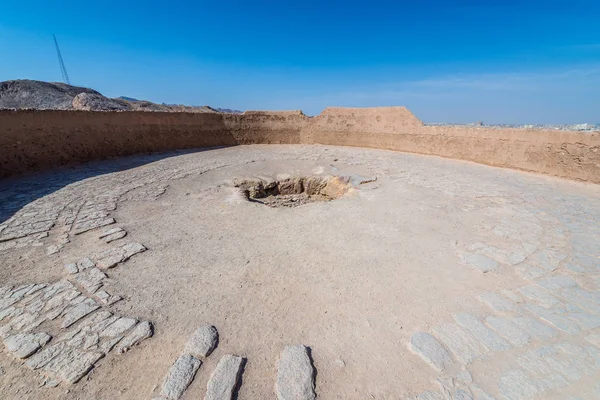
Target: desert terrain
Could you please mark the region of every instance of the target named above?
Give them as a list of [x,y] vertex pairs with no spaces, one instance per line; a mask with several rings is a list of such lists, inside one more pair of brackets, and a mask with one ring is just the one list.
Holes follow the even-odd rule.
[[[381,150],[320,145],[253,145],[130,157],[2,180],[2,224],[0,228],[0,279],[5,300],[22,285],[45,284],[38,293],[67,280],[84,299],[100,306],[68,327],[69,307],[53,321],[47,318],[29,332],[44,332],[53,337],[40,351],[64,341],[76,351],[102,353],[111,332],[90,341],[72,339],[97,314],[105,311],[140,325],[151,323],[153,333],[126,348],[117,344],[80,373],[59,362],[32,369],[32,356],[22,359],[6,348],[0,355],[0,397],[41,399],[170,398],[176,391],[164,392],[170,369],[185,352],[196,329],[207,324],[219,331],[217,347],[204,358],[180,399],[209,398],[210,380],[222,357],[233,355],[244,359],[236,385],[238,399],[276,398],[374,399],[527,399],[598,398],[600,370],[598,244],[600,237],[600,190],[597,185],[446,159]],[[248,195],[238,182],[260,182],[267,186],[300,178],[341,179],[328,200],[275,207]],[[280,384],[284,348],[306,345],[312,370],[290,398]],[[27,327],[5,311],[0,324],[5,341]],[[35,303],[35,292],[8,306],[16,310]],[[126,235],[107,243],[102,233],[119,227]],[[133,254],[126,260],[110,258],[125,246]],[[104,276],[90,283],[90,271],[98,269]],[[77,261],[88,258],[97,265],[90,268]],[[130,339],[136,327],[119,334]],[[292,357],[292,370],[303,361]],[[47,310],[32,312],[40,319]],[[301,367],[292,377],[303,376]],[[46,307],[51,295],[39,305]]]

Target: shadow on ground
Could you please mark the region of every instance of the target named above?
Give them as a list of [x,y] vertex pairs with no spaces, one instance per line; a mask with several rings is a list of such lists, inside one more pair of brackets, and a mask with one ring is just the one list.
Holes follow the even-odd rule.
[[160,153],[113,158],[100,161],[96,161],[67,167],[63,167],[48,171],[23,175],[0,180],[0,224],[7,220],[25,205],[75,182],[105,174],[127,170],[168,158],[193,153],[214,150],[230,146],[219,146],[207,148],[182,150]]

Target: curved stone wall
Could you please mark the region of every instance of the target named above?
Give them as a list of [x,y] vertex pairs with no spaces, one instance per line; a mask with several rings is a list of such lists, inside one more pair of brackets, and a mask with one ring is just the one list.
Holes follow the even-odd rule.
[[381,107],[377,108],[328,108],[316,117],[308,117],[300,111],[273,112],[265,111],[250,111],[243,114],[202,114],[180,113],[55,111],[0,111],[0,178],[27,172],[117,156],[205,147],[265,143],[292,144],[320,144],[354,146],[387,149],[467,160],[489,165],[518,169],[572,179],[600,183],[600,133],[549,130],[454,126],[426,126],[405,107]]

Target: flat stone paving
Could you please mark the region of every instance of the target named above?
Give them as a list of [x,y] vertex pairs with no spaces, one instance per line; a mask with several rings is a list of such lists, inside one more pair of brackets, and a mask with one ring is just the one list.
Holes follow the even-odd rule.
[[[408,327],[376,325],[380,330],[400,329],[397,351],[401,359],[391,354],[372,354],[374,362],[417,371],[418,379],[382,387],[366,389],[351,377],[336,386],[337,367],[368,380],[370,360],[348,366],[330,347],[320,349],[319,337],[309,344],[315,358],[316,382],[305,346],[273,349],[271,353],[283,352],[280,360],[272,359],[258,362],[280,367],[251,372],[242,385],[253,386],[256,378],[278,398],[313,398],[323,390],[324,398],[369,398],[397,397],[423,399],[600,399],[600,293],[600,189],[596,186],[453,161],[381,151],[323,146],[252,146],[193,153],[133,157],[0,182],[0,263],[4,264],[0,276],[0,335],[7,358],[3,358],[0,379],[0,398],[46,398],[56,386],[72,385],[73,393],[84,394],[86,389],[74,389],[93,369],[99,378],[114,363],[126,362],[127,354],[150,352],[154,333],[171,335],[169,324],[159,325],[115,310],[132,292],[113,293],[110,285],[112,270],[126,268],[131,257],[149,260],[162,250],[149,249],[121,226],[114,212],[124,203],[154,201],[169,192],[169,186],[180,180],[234,165],[244,166],[267,157],[283,162],[300,159],[310,162],[343,163],[376,171],[391,184],[402,184],[427,196],[444,196],[462,200],[449,212],[484,214],[475,227],[463,226],[469,240],[446,239],[454,245],[451,256],[466,275],[489,283],[468,290],[467,303],[444,304],[445,315],[431,311],[435,318],[412,319]],[[157,380],[127,394],[127,398],[151,398],[153,391],[161,398],[178,399],[194,379],[202,361],[216,347],[216,330],[208,325],[199,330],[166,374],[164,382]],[[207,398],[232,397],[244,355],[218,355],[203,379],[208,382]],[[35,271],[24,271],[27,283],[8,266],[37,249],[43,250],[35,268],[51,268],[56,279],[35,281]],[[77,250],[78,258],[62,259],[78,236],[94,244]],[[37,384],[25,390],[17,381],[33,379],[24,369],[40,372]],[[225,350],[235,354],[235,329],[229,329]],[[423,309],[436,309],[429,299],[416,297],[413,302]],[[288,331],[290,338],[281,340],[295,343],[302,333]],[[368,202],[379,192],[366,191],[359,195]],[[171,337],[185,345],[186,339],[179,330]],[[384,192],[386,183],[376,182],[374,188]],[[401,316],[408,311],[396,309],[391,317]],[[455,289],[456,296],[462,296],[460,287]],[[97,388],[111,383],[96,382]],[[361,337],[366,343],[376,338]]]

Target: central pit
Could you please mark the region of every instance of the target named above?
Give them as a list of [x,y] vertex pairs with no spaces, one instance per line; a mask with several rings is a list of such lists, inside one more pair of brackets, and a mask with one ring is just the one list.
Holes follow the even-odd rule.
[[344,195],[349,189],[350,178],[343,176],[311,176],[307,177],[292,177],[279,180],[249,179],[236,180],[235,186],[239,188],[246,199],[252,202],[257,202],[272,207],[295,207],[310,203],[317,202],[330,201],[338,198]]

